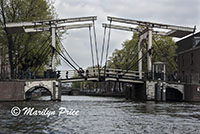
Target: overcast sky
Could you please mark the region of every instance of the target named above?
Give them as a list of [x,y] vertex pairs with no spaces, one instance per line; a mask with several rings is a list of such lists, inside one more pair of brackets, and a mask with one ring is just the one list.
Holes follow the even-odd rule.
[[[171,24],[192,27],[197,24],[197,31],[200,31],[200,0],[55,0],[54,5],[59,18],[66,18],[88,16],[97,16],[98,18],[96,22],[98,47],[101,51],[103,36],[103,29],[100,25],[104,22],[107,22],[107,16],[112,16],[138,20],[145,21],[157,22],[167,24]],[[92,66],[89,39],[89,34],[88,29],[79,29],[75,30],[71,30],[66,33],[63,37],[63,44],[70,54],[74,59],[81,67],[85,68],[89,66]],[[123,31],[111,30],[111,37],[109,55],[116,49],[120,49],[122,43],[126,40],[131,39],[132,33]],[[62,65],[58,67],[58,69],[65,70],[70,69],[64,62]],[[98,54],[100,55],[100,50]]]

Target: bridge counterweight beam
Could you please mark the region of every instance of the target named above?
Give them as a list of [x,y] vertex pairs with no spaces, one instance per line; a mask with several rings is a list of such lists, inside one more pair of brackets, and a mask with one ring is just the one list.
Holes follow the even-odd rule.
[[139,79],[142,79],[142,59],[141,58],[142,58],[142,51],[141,47],[143,47],[141,45],[142,41],[140,37],[138,44],[138,59],[140,59],[141,59],[141,60],[139,60],[138,63]]
[[56,48],[56,26],[54,25],[51,26],[52,42],[52,54],[51,68],[54,72],[55,70],[55,63],[56,65],[55,60],[55,50],[53,48]]
[[149,76],[152,71],[152,52],[148,52],[152,49],[152,29],[149,29],[148,32],[148,47],[147,60],[147,64],[148,74]]

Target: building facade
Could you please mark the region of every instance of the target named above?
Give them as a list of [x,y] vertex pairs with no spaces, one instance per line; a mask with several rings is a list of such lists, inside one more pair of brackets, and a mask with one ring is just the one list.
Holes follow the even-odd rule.
[[199,33],[193,34],[193,35],[181,40],[176,43],[178,47],[177,50],[178,77],[181,81],[181,82],[185,83],[185,99],[189,101],[200,101],[200,31]]

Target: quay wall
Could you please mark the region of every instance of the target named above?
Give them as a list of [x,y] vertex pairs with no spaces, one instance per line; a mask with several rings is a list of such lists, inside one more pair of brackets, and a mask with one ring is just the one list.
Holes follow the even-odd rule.
[[185,84],[184,87],[185,85],[185,90],[184,88],[185,92],[184,90],[185,94],[185,101],[200,102],[200,85],[190,84]]
[[24,94],[24,88],[25,82],[23,81],[0,81],[0,101],[23,101],[25,99],[24,96],[25,92]]

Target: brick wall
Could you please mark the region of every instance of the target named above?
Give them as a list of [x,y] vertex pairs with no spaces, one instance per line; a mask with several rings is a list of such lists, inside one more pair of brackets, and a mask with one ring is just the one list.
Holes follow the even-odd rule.
[[0,81],[0,101],[20,101],[25,99],[24,96],[24,86],[25,82],[17,81]]

